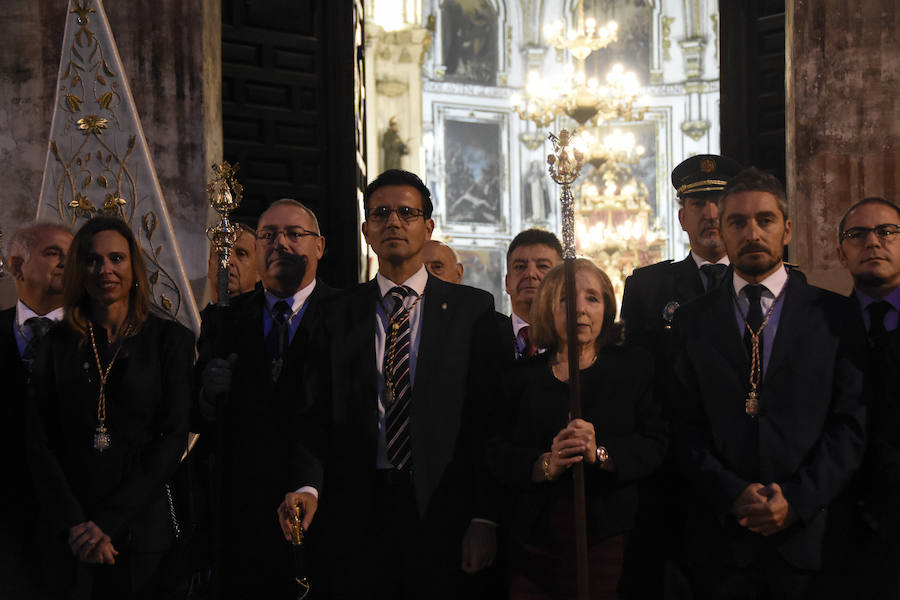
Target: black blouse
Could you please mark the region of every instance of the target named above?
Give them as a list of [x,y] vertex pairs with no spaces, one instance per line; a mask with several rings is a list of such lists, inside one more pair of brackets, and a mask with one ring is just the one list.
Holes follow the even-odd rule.
[[[647,352],[636,348],[614,346],[603,350],[594,364],[581,371],[582,418],[594,425],[597,444],[606,447],[614,465],[615,471],[602,470],[598,465],[586,464],[585,476],[589,539],[594,542],[620,534],[633,527],[638,497],[637,482],[652,473],[662,462],[667,445],[667,429],[652,393],[653,369],[652,359]],[[547,354],[515,364],[510,374],[507,401],[515,415],[512,425],[490,445],[489,465],[497,479],[511,491],[513,507],[510,526],[513,538],[520,542],[540,543],[545,536],[552,508],[561,499],[569,495],[572,487],[570,470],[554,481],[532,483],[532,467],[540,455],[550,449],[553,437],[569,423],[569,385],[553,376]]]
[[[192,368],[194,356],[194,335],[176,322],[150,316],[135,335],[125,340],[106,383],[106,424],[110,439],[109,448],[99,453],[93,446],[93,436],[98,423],[98,399],[100,379],[90,340],[84,339],[64,322],[49,332],[35,363],[30,393],[32,397],[29,422],[32,469],[44,518],[54,532],[64,536],[72,526],[92,519],[111,538],[119,550],[124,545],[144,551],[158,550],[171,541],[172,527],[164,485],[173,474],[186,447],[192,391]],[[100,355],[104,368],[111,358],[104,329],[94,329]]]

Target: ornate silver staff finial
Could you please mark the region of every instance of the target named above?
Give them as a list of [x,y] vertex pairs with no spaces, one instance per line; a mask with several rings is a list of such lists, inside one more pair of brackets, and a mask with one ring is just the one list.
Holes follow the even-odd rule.
[[562,128],[558,136],[550,132],[548,136],[554,147],[554,153],[548,155],[547,159],[550,176],[556,183],[562,186],[561,204],[562,208],[562,232],[564,252],[563,259],[575,259],[575,244],[574,199],[570,187],[577,179],[583,165],[583,154],[578,148],[569,145],[574,139],[574,133]]
[[207,184],[207,190],[210,206],[222,217],[217,225],[208,227],[206,231],[208,238],[215,248],[219,262],[217,280],[218,304],[223,306],[228,304],[228,266],[232,250],[240,234],[238,226],[229,220],[229,214],[237,208],[242,198],[242,186],[235,180],[235,175],[239,167],[237,163],[232,167],[227,161],[220,164],[213,164],[214,179]]

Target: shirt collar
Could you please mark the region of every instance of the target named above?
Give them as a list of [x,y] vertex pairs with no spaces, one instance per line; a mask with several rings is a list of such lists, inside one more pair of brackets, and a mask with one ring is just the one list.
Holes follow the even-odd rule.
[[[703,258],[691,250],[690,254],[698,268],[699,268],[706,264],[714,264],[709,261]],[[727,266],[730,265],[730,261],[726,253],[715,264],[722,264]]]
[[424,293],[428,278],[428,273],[424,265],[405,281],[399,284],[393,282],[382,274],[380,271],[376,274],[376,281],[382,298],[386,296],[392,288],[398,285],[404,285],[411,288],[419,297]]
[[[767,290],[775,297],[778,297],[787,281],[788,276],[786,267],[782,264],[781,268],[776,269],[775,271],[760,283]],[[733,273],[733,282],[735,294],[739,295],[742,289],[750,283],[740,277],[736,271]]]
[[292,313],[296,313],[299,309],[307,300],[313,291],[317,280],[313,278],[313,281],[305,287],[299,290],[292,296],[290,301],[286,298],[276,296],[267,290],[264,291],[267,308],[272,311],[274,306],[277,302],[282,300],[290,302],[290,309]]
[[524,320],[520,317],[514,312],[512,312],[511,316],[514,335],[518,336],[519,331],[524,327],[529,326],[529,323]]
[[[878,300],[870,296],[856,287],[854,290],[859,302],[862,311],[866,310],[868,306]],[[900,285],[891,292],[883,300],[888,302],[892,306],[895,311],[900,312]]]
[[44,315],[39,315],[26,305],[19,298],[16,305],[16,315],[17,323],[21,328],[29,318],[38,317],[45,317],[55,321],[60,321],[64,316],[64,309],[61,307],[55,309]]

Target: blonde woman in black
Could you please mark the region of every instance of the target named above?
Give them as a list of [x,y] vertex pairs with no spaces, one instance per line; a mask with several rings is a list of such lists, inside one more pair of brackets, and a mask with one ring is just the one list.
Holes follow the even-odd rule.
[[513,504],[507,522],[512,541],[509,598],[517,600],[560,600],[575,597],[575,536],[571,467],[584,462],[590,573],[590,595],[593,600],[617,598],[623,558],[623,536],[633,527],[638,501],[638,481],[652,473],[661,463],[666,449],[666,428],[652,394],[652,360],[645,351],[620,345],[614,292],[608,277],[588,259],[575,259],[576,296],[575,305],[578,355],[582,396],[582,419],[570,419],[564,264],[546,274],[530,311],[532,342],[548,351],[513,366],[508,402],[515,402],[515,423],[495,442],[489,455],[495,475],[509,489]]

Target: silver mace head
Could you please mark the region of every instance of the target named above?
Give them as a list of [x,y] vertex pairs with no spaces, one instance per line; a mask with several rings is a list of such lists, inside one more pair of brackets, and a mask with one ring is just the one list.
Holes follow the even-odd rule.
[[232,166],[226,162],[211,165],[215,177],[207,184],[207,192],[210,206],[220,215],[220,220],[217,224],[209,226],[206,230],[207,236],[215,249],[219,263],[218,284],[219,304],[227,304],[227,293],[228,267],[232,250],[240,234],[238,226],[229,220],[229,214],[239,206],[242,196],[242,186],[235,179],[239,164]]
[[557,136],[551,132],[548,136],[553,145],[554,152],[548,155],[547,160],[549,173],[554,182],[562,186],[561,202],[562,210],[562,234],[565,259],[575,259],[574,208],[574,198],[571,191],[571,184],[575,182],[580,174],[584,159],[582,151],[570,144],[574,139],[574,131],[570,132],[566,129],[562,129]]

